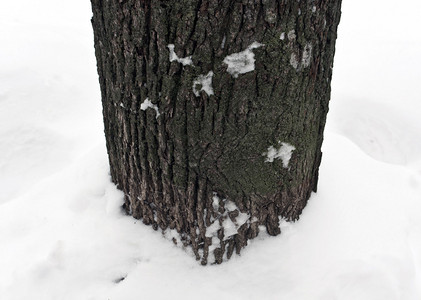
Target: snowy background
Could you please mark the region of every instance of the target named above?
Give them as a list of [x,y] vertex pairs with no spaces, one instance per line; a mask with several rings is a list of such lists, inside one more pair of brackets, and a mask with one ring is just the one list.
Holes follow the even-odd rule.
[[89,0],[23,0],[19,1],[1,1],[0,7],[0,299],[199,299],[390,300],[421,300],[421,4],[419,0],[387,1],[344,1],[335,61],[331,110],[328,117],[318,193],[313,195],[299,222],[282,225],[283,232],[278,238],[259,236],[238,256],[220,266],[202,267],[188,255],[148,227],[121,213],[122,195],[110,182],[103,132],[100,98],[90,21],[91,14]]

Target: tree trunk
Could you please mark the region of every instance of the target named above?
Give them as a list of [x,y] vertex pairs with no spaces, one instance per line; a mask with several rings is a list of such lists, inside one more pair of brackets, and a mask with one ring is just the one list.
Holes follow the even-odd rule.
[[328,109],[335,41],[340,14],[341,0],[278,0],[214,0],[91,0],[97,64],[102,97],[105,132],[112,179],[125,194],[125,210],[134,217],[166,232],[170,229],[176,230],[173,241],[190,248],[202,263],[219,263],[237,253],[264,227],[270,235],[280,234],[279,219],[297,220],[312,192],[316,191],[324,128]]

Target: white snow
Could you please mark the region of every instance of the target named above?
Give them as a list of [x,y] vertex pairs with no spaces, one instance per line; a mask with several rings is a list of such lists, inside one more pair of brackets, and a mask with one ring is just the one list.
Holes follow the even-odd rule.
[[224,49],[226,40],[226,36],[224,36],[222,41],[221,44],[221,49]]
[[267,150],[268,151],[262,154],[267,157],[266,158],[265,162],[273,162],[275,158],[276,159],[281,159],[283,164],[283,168],[288,168],[289,162],[292,156],[292,152],[296,149],[295,147],[287,143],[282,142],[280,147],[278,149],[273,146],[269,146]]
[[[213,201],[213,207],[216,212],[219,207],[219,203],[222,201],[225,210],[224,213],[219,215],[217,219],[213,220],[212,224],[206,228],[206,237],[216,237],[219,229],[224,229],[224,239],[227,239],[233,235],[237,234],[240,227],[248,221],[250,220],[250,216],[246,213],[241,212],[240,210],[234,202],[226,199],[220,199],[215,192],[212,199]],[[229,212],[233,212],[236,211],[239,213],[235,219],[235,223],[229,216]],[[212,247],[213,250],[216,247]]]
[[[262,233],[243,250],[241,256],[234,256],[222,265],[202,267],[195,261],[192,253],[167,241],[180,236],[168,230],[163,238],[161,233],[122,213],[123,194],[111,183],[104,139],[100,97],[90,20],[91,8],[87,0],[0,1],[0,4],[0,183],[0,298],[7,300],[139,299],[140,293],[144,299],[196,299],[198,294],[203,299],[259,299],[312,300],[316,299],[361,300],[419,300],[421,296],[421,124],[419,116],[421,109],[421,69],[420,2],[415,0],[391,1],[344,1],[333,70],[332,97],[323,146],[323,154],[317,194],[313,194],[299,221],[294,223],[281,221],[282,234],[274,238]],[[220,205],[213,197],[213,205]]]
[[223,225],[222,226],[224,229],[224,240],[238,233],[238,229],[239,227],[228,217],[223,221]]
[[169,57],[169,62],[176,61],[180,63],[184,66],[193,64],[191,56],[190,56],[183,58],[178,57],[176,53],[175,52],[175,48],[174,44],[168,44],[167,46],[170,52]]
[[250,220],[250,216],[246,213],[243,213],[239,211],[239,215],[236,218],[236,225],[238,226],[237,230],[239,228]]
[[233,211],[237,209],[237,207],[235,203],[231,201],[227,200],[224,199],[225,210],[226,208],[229,211]]
[[160,115],[159,111],[158,106],[154,104],[147,98],[141,103],[140,109],[144,111],[150,108],[154,109],[156,112],[156,117],[157,119]]
[[217,235],[217,231],[222,228],[221,227],[219,221],[219,219],[216,219],[211,225],[206,228],[206,232],[205,236],[208,237],[216,237]]
[[218,211],[220,204],[219,205],[220,199],[215,192],[212,199],[213,200],[212,205],[214,210],[217,211]]
[[[209,96],[214,94],[213,88],[212,87],[212,83],[213,71],[209,71],[208,74],[204,75],[199,75],[193,82],[193,92],[197,98],[198,97],[200,96],[200,91],[204,91]],[[199,91],[197,88],[198,84],[200,87]]]
[[304,48],[303,51],[301,63],[301,66],[304,68],[306,68],[310,66],[312,55],[312,45],[309,43],[307,43]]
[[303,50],[301,60],[300,62],[295,52],[291,53],[290,59],[290,63],[292,67],[298,71],[299,71],[310,66],[311,62],[312,54],[312,46],[310,43],[306,43]]
[[290,30],[287,35],[289,40],[295,40],[296,37],[295,30]]
[[282,32],[280,36],[280,40],[284,40],[285,38],[285,32]]
[[253,42],[250,46],[248,46],[246,50],[226,56],[223,62],[228,65],[227,71],[235,78],[237,78],[239,74],[242,74],[253,71],[255,68],[255,61],[254,54],[252,50],[260,47],[264,45],[257,42]]
[[298,70],[299,66],[299,61],[296,54],[294,53],[292,53],[290,58],[290,62],[291,66],[293,66],[294,69]]

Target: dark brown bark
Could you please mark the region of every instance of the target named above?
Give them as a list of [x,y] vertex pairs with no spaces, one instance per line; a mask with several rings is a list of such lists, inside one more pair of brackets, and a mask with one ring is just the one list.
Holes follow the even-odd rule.
[[[125,194],[125,208],[128,213],[157,229],[177,231],[184,246],[192,247],[197,259],[204,263],[219,263],[244,247],[249,239],[256,237],[262,225],[270,235],[280,234],[279,219],[297,220],[312,191],[316,191],[324,128],[330,95],[330,85],[337,28],[340,16],[340,0],[289,1],[189,0],[92,0],[96,57],[102,96],[105,132],[112,179]],[[252,65],[252,52],[256,67],[236,74],[230,68],[229,59],[233,53],[243,54],[243,63]],[[212,92],[203,84],[207,74],[211,80]],[[269,151],[277,155],[279,150],[284,150],[284,156],[270,158]],[[293,154],[288,162],[287,153]]]

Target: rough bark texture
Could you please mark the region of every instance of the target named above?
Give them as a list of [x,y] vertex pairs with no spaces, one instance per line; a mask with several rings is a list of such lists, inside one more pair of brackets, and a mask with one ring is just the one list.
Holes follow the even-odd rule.
[[[280,234],[279,219],[297,220],[312,191],[316,191],[324,128],[328,107],[336,34],[340,16],[341,0],[255,0],[92,0],[96,57],[102,96],[105,132],[112,179],[125,194],[125,208],[128,213],[157,229],[178,231],[174,241],[192,249],[202,263],[219,263],[237,253],[264,227],[270,235]],[[252,67],[254,54],[254,71],[230,73],[225,57],[239,52],[239,62]],[[289,162],[285,157],[268,159],[268,150],[280,150],[283,142],[296,147]],[[214,76],[209,76],[213,94],[203,80],[211,70]]]

